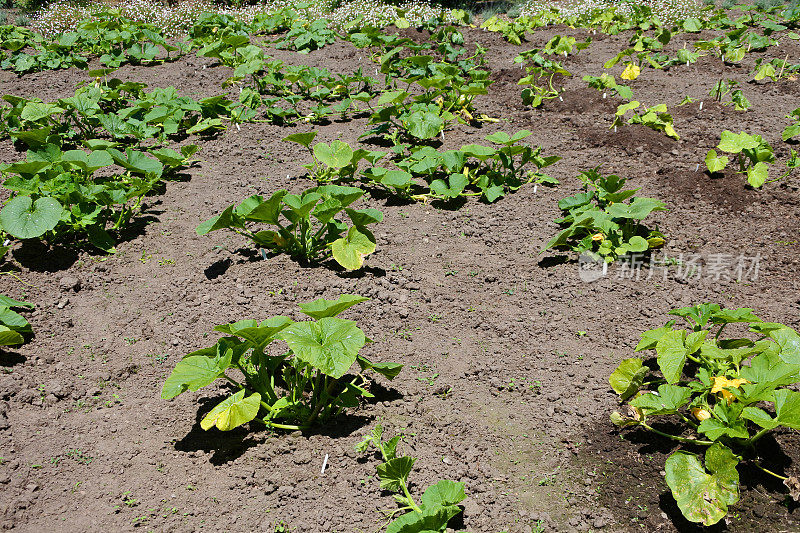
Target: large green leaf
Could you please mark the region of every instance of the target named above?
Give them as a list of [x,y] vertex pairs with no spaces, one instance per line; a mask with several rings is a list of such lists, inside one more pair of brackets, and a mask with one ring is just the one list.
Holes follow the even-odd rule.
[[261,397],[259,393],[254,393],[245,398],[245,390],[243,389],[232,396],[224,400],[210,411],[203,419],[200,424],[203,430],[207,430],[215,426],[222,431],[228,431],[233,429],[254,419],[257,415],[260,408]]
[[344,167],[350,164],[354,153],[352,149],[348,144],[338,140],[334,140],[329,145],[325,143],[319,143],[314,146],[313,151],[315,158],[329,167],[339,169]]
[[290,348],[297,357],[323,373],[336,379],[342,377],[354,363],[360,349],[366,343],[366,337],[353,321],[330,317],[326,317],[316,321],[296,322],[279,333],[278,337],[286,341]]
[[663,384],[658,387],[657,393],[646,393],[630,401],[630,405],[643,410],[645,415],[663,415],[673,413],[688,402],[691,396],[691,389],[671,384]]
[[[792,328],[784,327],[772,331],[767,335],[771,338],[780,346],[781,350],[779,354],[780,358],[787,363],[792,364],[800,364],[800,336]],[[2,212],[0,212],[0,221],[2,221]]]
[[718,146],[719,149],[729,153],[739,153],[743,150],[748,149],[753,149],[759,147],[759,142],[756,136],[747,134],[747,133],[741,131],[739,135],[727,130],[724,130],[721,134],[721,140]]
[[672,324],[668,324],[668,325],[643,332],[641,336],[641,339],[634,350],[636,352],[655,348],[659,339],[665,334],[670,331],[672,331]]
[[353,225],[348,231],[345,237],[339,238],[331,244],[331,250],[333,257],[340,265],[349,270],[356,270],[362,267],[365,256],[375,251],[376,246],[374,237],[370,231],[365,228],[360,228]]
[[396,491],[400,489],[401,481],[405,483],[412,469],[416,459],[412,457],[396,457],[386,462],[381,464],[376,467],[380,482],[380,488],[383,490]]
[[466,495],[464,489],[465,484],[462,482],[456,482],[449,480],[442,480],[437,483],[428,487],[425,491],[421,498],[423,506],[430,508],[440,506],[442,507],[456,505],[465,499]]
[[747,169],[747,178],[748,184],[755,188],[761,187],[765,183],[768,178],[768,164],[762,161],[757,163],[753,166]]
[[664,376],[668,383],[677,383],[680,379],[687,355],[687,349],[684,342],[686,338],[686,330],[672,330],[664,333],[656,344],[657,360],[659,366]]
[[48,197],[41,197],[34,202],[30,196],[18,196],[11,199],[0,211],[0,225],[4,231],[17,238],[24,239],[39,237],[46,232],[55,228],[61,218],[63,207],[56,199]]
[[707,154],[705,160],[706,165],[709,172],[713,174],[722,170],[726,167],[729,160],[728,156],[717,156],[717,152],[711,148]]
[[776,412],[776,419],[779,424],[795,429],[800,429],[800,392],[793,391],[786,389],[782,389],[774,391],[774,400]]
[[641,220],[647,217],[652,211],[661,211],[666,210],[665,204],[657,199],[636,197],[630,204],[618,203],[614,203],[606,208],[606,212],[610,215],[617,218],[628,218],[637,220]]
[[650,369],[643,366],[641,358],[630,358],[622,361],[615,371],[609,376],[609,382],[613,390],[620,395],[622,401],[627,399],[639,390],[645,377]]
[[211,383],[222,375],[229,365],[233,354],[231,349],[221,358],[216,358],[199,355],[187,357],[177,364],[163,385],[161,399],[172,399],[187,390],[195,391]]
[[7,346],[23,344],[24,340],[23,336],[18,332],[11,329],[3,325],[0,325],[0,346]]
[[302,312],[314,319],[319,319],[329,317],[333,317],[339,314],[343,311],[359,303],[369,300],[369,298],[351,294],[343,294],[336,300],[328,300],[320,298],[311,302],[303,303],[299,304],[301,311]]
[[261,324],[257,324],[255,320],[244,320],[229,324],[216,326],[214,330],[231,335],[235,335],[250,341],[256,347],[261,349],[275,338],[278,333],[293,323],[293,321],[287,317],[281,316],[275,316],[261,322]]
[[716,443],[708,448],[705,457],[705,469],[696,455],[681,451],[673,453],[667,460],[665,465],[666,481],[682,513],[689,521],[701,523],[707,526],[717,523],[727,514],[728,506],[735,504],[739,498],[739,477],[736,467],[739,461],[730,450],[720,443]]
[[435,137],[444,128],[444,122],[440,116],[433,112],[420,110],[413,113],[403,120],[403,125],[411,135],[420,139],[429,139]]
[[401,516],[387,526],[386,533],[435,533],[444,532],[449,521],[460,513],[461,509],[457,506],[448,506],[446,507],[423,508],[421,513],[412,511]]

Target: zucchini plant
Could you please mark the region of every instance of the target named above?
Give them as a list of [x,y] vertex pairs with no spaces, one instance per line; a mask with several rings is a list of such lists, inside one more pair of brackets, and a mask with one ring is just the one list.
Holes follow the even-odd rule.
[[[739,173],[746,174],[748,184],[755,188],[761,187],[768,180],[769,164],[775,161],[773,149],[760,135],[751,135],[742,131],[738,135],[725,129],[721,134],[721,139],[717,148],[723,152],[735,155],[739,164]],[[712,149],[707,153],[705,160],[706,166],[710,173],[720,172],[725,169],[729,161],[728,156],[718,156],[716,150]],[[792,171],[791,166],[785,175],[778,179],[786,176]]]
[[[648,127],[656,131],[660,131],[664,133],[675,140],[679,140],[679,136],[673,126],[673,119],[665,104],[658,104],[649,108],[643,106],[643,113],[634,112],[631,118],[627,120],[627,124],[640,124]],[[622,124],[626,114],[630,111],[638,109],[641,104],[637,101],[632,101],[627,103],[619,105],[613,122],[609,129],[614,128]]]
[[659,200],[634,196],[638,189],[623,189],[626,179],[616,175],[602,176],[596,168],[581,173],[578,177],[583,183],[584,192],[559,200],[558,205],[565,215],[554,222],[566,227],[548,242],[540,253],[552,248],[559,249],[569,249],[580,254],[588,253],[609,263],[630,253],[642,253],[661,246],[665,243],[665,236],[657,230],[649,230],[641,225],[641,221],[653,212],[666,210],[665,205]]
[[[259,246],[275,252],[284,252],[307,261],[320,261],[332,256],[335,261],[348,270],[356,270],[363,265],[364,257],[374,251],[376,247],[374,235],[366,226],[382,221],[384,215],[374,208],[354,209],[348,207],[363,195],[364,191],[358,188],[330,184],[310,188],[298,194],[289,194],[287,190],[278,190],[268,200],[259,195],[250,196],[237,206],[231,205],[221,213],[200,224],[196,229],[197,235],[204,235],[212,231],[228,229],[246,237]],[[252,224],[264,224],[275,226],[276,230],[257,230],[252,228]],[[346,214],[353,225],[349,226],[335,217],[342,213]]]
[[[800,334],[781,323],[764,322],[748,308],[724,309],[716,304],[707,303],[673,310],[669,314],[686,320],[686,325],[671,320],[663,327],[645,331],[634,351],[655,351],[655,361],[633,358],[625,359],[610,376],[610,385],[626,405],[624,412],[613,412],[611,421],[622,428],[641,428],[681,445],[665,462],[666,481],[682,513],[688,520],[709,526],[720,521],[739,500],[739,464],[745,462],[782,481],[796,499],[798,482],[795,476],[784,476],[765,467],[771,461],[757,447],[758,441],[780,426],[800,430],[800,393],[792,389],[800,380]],[[721,337],[726,327],[739,322],[749,327],[750,337]],[[666,419],[670,424],[662,426],[657,421]],[[703,455],[694,452],[705,448]]]
[[387,440],[383,440],[383,427],[379,423],[355,447],[356,451],[364,453],[374,446],[384,462],[376,467],[381,489],[397,493],[395,499],[401,507],[384,512],[390,522],[387,526],[386,533],[444,533],[450,521],[462,512],[458,504],[466,498],[463,482],[456,482],[449,480],[442,480],[426,488],[420,499],[420,503],[416,502],[410,492],[408,478],[413,468],[416,458],[398,455],[397,448],[403,436],[399,434]]
[[[212,346],[188,353],[175,367],[162,388],[161,399],[171,400],[187,390],[196,391],[222,379],[230,386],[227,397],[213,408],[201,421],[200,425],[205,431],[215,427],[225,432],[254,420],[272,428],[290,430],[305,430],[358,405],[359,397],[372,397],[367,388],[370,380],[363,374],[369,369],[392,380],[401,370],[403,365],[395,363],[373,363],[358,353],[368,340],[354,321],[337,317],[341,312],[368,299],[360,296],[345,294],[335,300],[320,299],[300,305],[301,311],[312,319],[296,322],[284,316],[276,316],[263,321],[247,320],[216,326],[214,330],[226,334]],[[355,376],[347,375],[354,363],[358,363],[359,371]],[[286,343],[288,350],[273,347],[273,343]]]

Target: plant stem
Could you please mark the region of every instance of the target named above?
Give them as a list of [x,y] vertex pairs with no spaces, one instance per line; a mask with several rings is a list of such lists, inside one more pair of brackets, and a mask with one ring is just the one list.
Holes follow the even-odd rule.
[[785,481],[789,478],[780,475],[769,470],[762,466],[758,463],[754,461],[754,465],[759,469],[766,473],[779,479],[783,481]]
[[758,440],[771,430],[769,429],[771,428],[763,428],[747,441],[747,446],[751,446]]
[[659,435],[682,443],[689,444],[699,445],[704,446],[710,446],[714,444],[714,442],[710,441],[693,439],[689,438],[681,437],[669,434],[656,429],[643,422],[640,422],[640,425],[646,429],[655,433]]

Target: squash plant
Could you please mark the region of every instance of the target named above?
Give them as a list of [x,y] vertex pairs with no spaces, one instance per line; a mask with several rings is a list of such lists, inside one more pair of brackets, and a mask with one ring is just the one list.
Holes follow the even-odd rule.
[[[364,257],[376,250],[375,237],[366,226],[383,220],[383,214],[374,208],[354,209],[347,207],[363,195],[364,191],[358,188],[330,184],[307,189],[299,194],[290,194],[285,189],[275,192],[268,200],[259,195],[250,196],[237,206],[231,205],[221,213],[200,224],[196,229],[198,236],[221,229],[229,229],[252,240],[256,245],[277,252],[284,252],[308,261],[320,261],[332,256],[340,265],[349,270],[356,270],[363,265]],[[258,223],[276,226],[276,230],[256,230],[251,227],[253,223]],[[353,224],[349,226],[336,218],[343,211]]]
[[[743,460],[781,480],[791,489],[798,486],[798,480],[768,470],[762,463],[756,443],[779,425],[800,430],[800,393],[789,388],[800,382],[800,334],[781,323],[764,322],[748,308],[724,309],[716,304],[707,303],[673,310],[670,314],[686,320],[688,329],[671,320],[663,327],[645,331],[635,351],[655,351],[655,361],[648,361],[638,358],[625,359],[610,376],[610,385],[626,404],[626,414],[616,412],[611,415],[612,422],[623,428],[639,427],[680,444],[681,448],[670,455],[665,465],[666,481],[683,515],[690,521],[711,525],[721,520],[739,499],[739,474],[736,468]],[[748,324],[751,337],[721,337],[726,326],[738,323]],[[677,432],[653,423],[666,417],[679,427]],[[694,451],[705,447],[704,462]]]
[[[162,387],[161,399],[171,400],[187,390],[196,391],[219,380],[227,382],[232,388],[227,397],[213,408],[201,421],[201,427],[206,430],[215,427],[225,432],[254,420],[272,428],[291,430],[303,430],[337,415],[347,408],[358,406],[358,397],[372,397],[366,387],[370,381],[363,373],[369,369],[392,380],[399,373],[403,365],[394,363],[373,363],[358,353],[368,340],[355,322],[336,317],[343,311],[368,299],[360,296],[345,294],[334,300],[320,299],[300,305],[301,311],[312,319],[296,322],[284,316],[276,316],[263,321],[247,320],[216,326],[213,330],[226,334],[212,346],[191,352],[178,363]],[[361,370],[353,377],[347,374],[355,362]],[[272,345],[284,342],[288,347],[287,352]]]
[[665,205],[659,200],[634,196],[638,189],[623,189],[626,179],[616,175],[602,176],[596,168],[584,172],[578,177],[583,183],[584,192],[560,200],[557,205],[566,215],[554,222],[567,226],[545,245],[540,253],[552,248],[566,248],[580,253],[588,253],[609,263],[630,253],[642,253],[665,244],[665,236],[657,230],[649,230],[641,225],[641,221],[653,212],[666,210]]
[[[721,139],[717,148],[723,152],[736,155],[739,165],[739,173],[746,174],[748,184],[755,188],[761,187],[768,180],[769,163],[773,163],[775,159],[772,147],[758,135],[750,135],[743,131],[738,134],[725,130],[721,134]],[[726,167],[729,160],[728,156],[718,156],[716,150],[712,149],[706,154],[705,163],[710,173],[720,172]]]
[[401,507],[394,510],[384,511],[390,521],[385,533],[444,533],[450,521],[462,512],[458,504],[466,498],[463,482],[456,482],[449,480],[442,480],[426,488],[418,505],[409,491],[408,477],[416,461],[413,457],[397,455],[397,447],[403,436],[399,434],[387,440],[383,441],[383,427],[379,424],[355,446],[356,451],[363,453],[374,447],[379,453],[384,462],[376,467],[381,489],[396,492],[395,499]]

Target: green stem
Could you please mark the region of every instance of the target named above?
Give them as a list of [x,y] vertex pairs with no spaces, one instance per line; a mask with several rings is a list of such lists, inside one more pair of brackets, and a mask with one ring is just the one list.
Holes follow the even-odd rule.
[[769,428],[763,428],[754,435],[747,441],[747,446],[751,446],[762,437],[767,434],[770,430]]
[[275,423],[270,421],[259,418],[254,418],[253,420],[260,422],[264,424],[269,427],[286,430],[301,431],[309,429],[309,427],[304,425],[291,425]]
[[422,513],[420,507],[416,504],[411,495],[406,485],[405,481],[401,480],[401,486],[406,497],[412,509],[417,512]]
[[691,444],[703,446],[710,446],[714,444],[714,442],[710,441],[693,439],[682,437],[677,436],[666,433],[656,429],[650,426],[644,422],[640,422],[640,425],[646,429],[655,433],[661,436],[683,443],[687,444]]
[[779,479],[783,481],[785,481],[789,478],[780,475],[769,470],[762,466],[758,463],[754,461],[754,465],[759,469],[766,473]]

